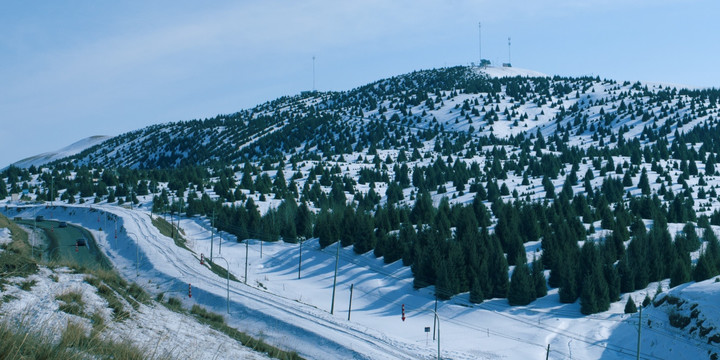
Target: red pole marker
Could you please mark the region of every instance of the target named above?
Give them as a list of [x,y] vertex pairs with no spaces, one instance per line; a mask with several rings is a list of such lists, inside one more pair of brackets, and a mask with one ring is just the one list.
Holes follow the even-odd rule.
[[76,243],[75,249],[76,247],[76,252],[79,252],[79,247]]
[[189,288],[188,293],[189,298],[193,297],[192,296],[191,290],[192,288],[191,284],[189,284]]
[[402,321],[405,321],[406,317],[405,316],[405,307],[403,303],[402,306]]
[[204,265],[204,256],[201,252],[200,264],[203,265]]

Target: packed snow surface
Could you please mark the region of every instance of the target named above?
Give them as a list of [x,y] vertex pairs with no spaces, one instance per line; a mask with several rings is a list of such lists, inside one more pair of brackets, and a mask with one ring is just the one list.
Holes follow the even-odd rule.
[[13,163],[14,166],[22,168],[28,168],[34,165],[38,166],[67,157],[75,155],[86,149],[101,143],[112,137],[108,136],[99,136],[93,136],[83,139],[56,151],[48,152],[26,158]]
[[548,75],[542,73],[537,71],[526,69],[511,67],[504,67],[489,66],[482,68],[478,68],[477,72],[487,74],[490,78],[513,77],[517,76],[526,77],[547,77]]
[[[434,299],[432,287],[414,290],[411,271],[400,262],[385,264],[370,253],[356,256],[351,247],[338,249],[335,244],[321,250],[316,239],[305,241],[303,245],[282,242],[264,243],[254,240],[239,243],[226,234],[212,234],[206,219],[184,219],[180,221],[190,251],[176,246],[173,240],[160,234],[150,221],[151,213],[114,206],[75,205],[60,207],[39,206],[5,210],[8,216],[33,217],[40,214],[82,226],[91,230],[101,248],[123,276],[138,283],[150,293],[181,298],[185,305],[201,304],[218,313],[225,314],[228,324],[280,347],[298,351],[301,356],[312,359],[346,358],[365,359],[429,359],[437,357],[438,341],[443,359],[544,358],[549,344],[551,359],[624,359],[635,355],[637,343],[637,314],[623,314],[623,308],[628,296],[633,296],[638,303],[647,294],[653,296],[659,283],[651,283],[647,289],[623,296],[609,311],[589,316],[580,315],[580,303],[560,304],[556,289],[527,306],[510,307],[505,299],[492,299],[476,305],[469,303],[467,293],[436,304],[440,321],[433,341]],[[691,338],[657,320],[652,331],[642,331],[641,358],[656,359],[668,357],[694,359],[706,357],[715,348],[701,340]],[[210,271],[207,262],[200,264],[200,253],[206,259],[210,257],[212,242],[214,263],[227,268],[240,281],[227,280]],[[720,283],[709,283],[696,290],[711,303],[720,301]],[[331,303],[336,254],[339,260],[334,307]],[[659,320],[664,316],[659,309],[645,312]],[[404,303],[407,319],[402,321],[400,311]],[[349,313],[351,285],[353,289],[351,314]],[[298,271],[302,250],[302,268]],[[187,296],[191,284],[192,298]]]

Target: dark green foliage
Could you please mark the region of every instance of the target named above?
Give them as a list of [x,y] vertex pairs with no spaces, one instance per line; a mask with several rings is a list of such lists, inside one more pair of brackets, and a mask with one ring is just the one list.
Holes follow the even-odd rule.
[[533,278],[527,265],[524,256],[517,258],[515,261],[516,265],[511,278],[507,297],[509,305],[526,305],[535,300],[536,299],[534,281],[533,283]]
[[625,306],[624,311],[625,314],[630,314],[635,313],[637,312],[637,308],[632,298],[632,296],[628,296],[628,299]]
[[532,279],[535,292],[535,297],[538,298],[543,297],[547,295],[547,286],[546,281],[543,270],[542,259],[538,259],[534,258],[532,265]]

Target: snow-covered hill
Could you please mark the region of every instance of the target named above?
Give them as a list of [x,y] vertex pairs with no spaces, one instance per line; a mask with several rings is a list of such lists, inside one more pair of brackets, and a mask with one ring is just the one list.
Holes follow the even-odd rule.
[[[101,248],[125,277],[136,281],[153,294],[163,293],[181,297],[186,305],[201,304],[218,313],[225,313],[228,290],[230,314],[225,317],[230,324],[313,359],[338,358],[381,359],[433,359],[436,355],[439,341],[442,358],[454,359],[544,358],[549,344],[549,359],[583,358],[624,359],[634,356],[637,343],[637,314],[624,314],[621,303],[616,304],[607,312],[590,316],[580,316],[577,304],[558,304],[556,291],[527,307],[510,307],[504,300],[498,299],[471,305],[465,295],[448,302],[441,302],[437,308],[441,323],[435,341],[432,334],[434,301],[432,289],[413,290],[409,269],[398,262],[387,265],[370,255],[355,255],[351,248],[339,249],[339,262],[334,314],[330,314],[336,248],[319,249],[316,239],[304,243],[301,251],[299,244],[247,242],[240,245],[227,234],[211,236],[207,221],[187,219],[180,222],[188,239],[189,251],[175,246],[170,238],[162,236],[150,223],[149,214],[116,207],[69,206],[52,208],[27,207],[17,211],[10,207],[8,215],[27,217],[45,215],[90,228]],[[720,284],[713,279],[656,296],[657,307],[650,305],[643,313],[641,359],[701,359],[717,352],[716,344],[707,342],[707,338],[717,337],[715,304],[720,296]],[[705,338],[670,327],[673,310],[667,310],[663,303],[676,303],[671,296],[687,304],[686,317],[705,321]],[[231,273],[241,281],[231,281],[229,289],[225,280],[200,263],[200,254],[209,259],[211,239],[216,264],[225,267],[229,264]],[[645,289],[625,295],[641,300],[646,294],[654,298],[658,283],[652,283]],[[187,298],[188,284],[192,284],[193,298]],[[136,277],[135,262],[140,259],[140,273]],[[401,308],[404,304],[407,318],[401,321]],[[302,251],[301,279],[297,275]],[[352,306],[349,314],[351,284],[353,288]],[[691,315],[695,308],[702,315]],[[115,220],[119,229],[115,238]],[[136,245],[141,249],[136,259]],[[660,284],[667,291],[667,281]]]
[[506,67],[488,66],[477,69],[478,73],[485,74],[491,77],[497,78],[502,77],[547,77],[548,75],[542,73],[534,70],[525,69],[513,67]]
[[[207,305],[222,311],[222,283],[191,260],[209,251],[207,223],[211,221],[227,241],[222,250],[234,275],[244,279],[245,245],[258,256],[248,262],[248,284],[233,286],[231,305],[244,317],[254,319],[251,328],[314,359],[330,352],[335,357],[386,358],[422,358],[430,344],[423,348],[424,332],[417,335],[408,326],[420,310],[427,314],[436,296],[444,329],[450,336],[446,356],[457,358],[535,357],[550,346],[555,358],[622,358],[633,353],[637,315],[624,315],[627,300],[655,296],[658,288],[673,293],[693,280],[706,285],[707,297],[716,296],[712,279],[720,275],[720,244],[715,235],[720,227],[720,120],[720,91],[713,89],[682,89],[660,84],[543,75],[520,69],[456,67],[421,71],[385,79],[349,91],[329,93],[308,92],[262,104],[255,108],[213,118],[156,125],[114,137],[63,162],[30,171],[11,169],[1,174],[7,192],[19,194],[2,202],[10,208],[32,201],[63,203],[80,212],[89,204],[121,219],[145,249],[147,280],[175,289],[195,282],[215,284],[200,291]],[[704,325],[718,322],[715,315],[703,321],[690,317],[695,309],[677,308],[695,326],[695,332],[672,326],[660,303],[656,311],[646,307],[647,316],[666,316],[669,321],[651,320],[657,336],[641,341],[643,358],[666,358],[674,354],[711,355],[713,343],[706,347],[694,333],[705,332],[712,340],[715,333]],[[343,244],[340,284],[356,286],[358,317],[347,323],[327,314],[328,281],[338,240]],[[184,222],[194,254],[178,249],[147,224],[147,211],[184,214]],[[107,244],[108,254],[129,277],[134,271],[135,248],[131,242]],[[303,263],[308,262],[308,272],[298,281],[295,269],[304,237]],[[397,308],[405,303],[409,319],[396,323]],[[121,207],[134,201],[134,211]]]
[[93,136],[83,139],[56,151],[47,152],[20,160],[12,164],[13,166],[21,168],[28,168],[32,166],[38,167],[45,164],[64,158],[75,155],[90,147],[97,145],[110,138],[110,136]]

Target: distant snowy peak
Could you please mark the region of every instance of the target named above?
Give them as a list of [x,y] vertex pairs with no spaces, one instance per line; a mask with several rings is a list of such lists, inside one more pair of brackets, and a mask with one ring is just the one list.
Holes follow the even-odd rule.
[[514,77],[518,76],[525,77],[548,77],[548,75],[532,70],[525,69],[512,67],[504,67],[488,66],[483,68],[476,68],[476,71],[481,74],[485,74],[491,78]]
[[96,135],[78,141],[57,151],[43,153],[23,159],[12,164],[17,167],[24,168],[28,168],[34,165],[37,167],[59,159],[75,155],[86,149],[101,143],[110,138],[110,136]]

